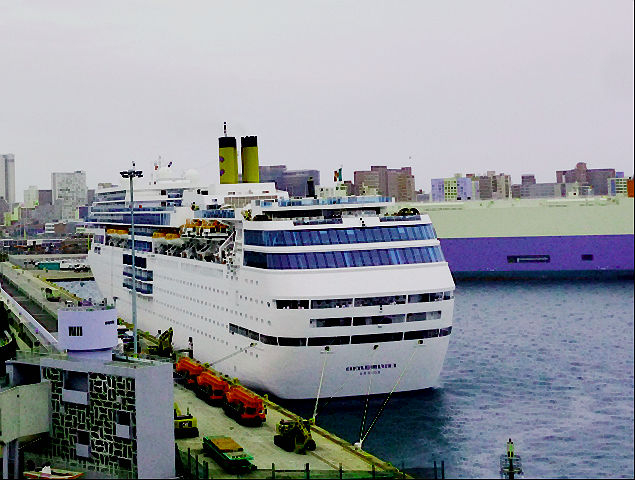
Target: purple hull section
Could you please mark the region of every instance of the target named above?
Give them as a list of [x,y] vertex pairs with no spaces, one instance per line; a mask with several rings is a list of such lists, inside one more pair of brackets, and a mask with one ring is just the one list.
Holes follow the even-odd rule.
[[464,238],[440,239],[443,252],[453,273],[540,273],[576,271],[575,272],[612,272],[634,273],[634,235],[598,235],[596,236],[550,236],[528,237]]

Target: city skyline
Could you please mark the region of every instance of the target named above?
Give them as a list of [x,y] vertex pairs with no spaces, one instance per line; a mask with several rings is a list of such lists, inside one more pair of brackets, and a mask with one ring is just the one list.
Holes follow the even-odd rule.
[[365,2],[279,3],[230,5],[191,2],[185,6],[162,2],[125,2],[125,14],[115,6],[66,1],[50,5],[45,2],[16,3],[0,0],[2,32],[0,54],[10,75],[3,76],[0,94],[5,114],[0,122],[0,151],[16,155],[15,189],[18,200],[29,185],[47,186],[50,171],[85,170],[89,185],[118,180],[118,172],[135,160],[139,168],[149,172],[159,155],[179,170],[196,169],[211,183],[217,182],[217,138],[222,135],[222,122],[227,120],[230,136],[258,135],[262,165],[286,164],[292,169],[319,169],[326,184],[333,170],[343,166],[344,180],[373,165],[411,166],[417,189],[429,190],[431,179],[462,173],[494,170],[518,177],[532,171],[540,182],[555,181],[553,172],[585,161],[592,168],[613,168],[631,175],[633,168],[633,3],[559,2],[549,4],[493,2],[461,3],[459,7],[441,4]]

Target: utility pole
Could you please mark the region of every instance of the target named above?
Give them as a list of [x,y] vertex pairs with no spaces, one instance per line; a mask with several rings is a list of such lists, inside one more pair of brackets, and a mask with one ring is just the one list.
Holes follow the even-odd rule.
[[137,300],[136,281],[136,270],[135,247],[134,213],[134,198],[133,179],[136,177],[142,178],[143,174],[141,170],[135,170],[135,163],[133,160],[132,164],[132,168],[126,171],[121,171],[120,173],[123,178],[129,178],[130,184],[130,203],[131,225],[130,233],[131,235],[131,252],[132,274],[132,307],[133,341],[134,355],[136,356],[138,352],[137,318],[136,298]]

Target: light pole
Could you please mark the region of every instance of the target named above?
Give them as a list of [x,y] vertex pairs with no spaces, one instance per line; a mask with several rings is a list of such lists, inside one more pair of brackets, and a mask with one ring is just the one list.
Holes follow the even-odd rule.
[[132,312],[133,334],[133,341],[134,355],[136,356],[138,352],[137,322],[136,319],[136,271],[135,248],[134,217],[134,203],[133,180],[136,177],[142,177],[143,173],[139,170],[135,170],[135,163],[133,160],[131,169],[119,172],[123,178],[129,178],[130,182],[130,203],[131,225],[130,234],[131,232],[131,245],[132,277]]

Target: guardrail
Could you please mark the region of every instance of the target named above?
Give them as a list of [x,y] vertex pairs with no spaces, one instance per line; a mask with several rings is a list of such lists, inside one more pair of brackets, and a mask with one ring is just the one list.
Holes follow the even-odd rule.
[[58,351],[58,340],[45,328],[21,305],[0,286],[0,294],[7,304],[7,305],[11,307],[18,318],[36,338],[43,340],[42,344],[51,348],[56,351]]

